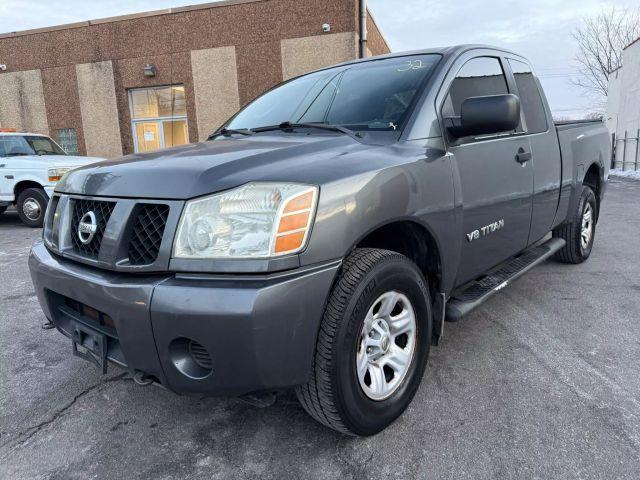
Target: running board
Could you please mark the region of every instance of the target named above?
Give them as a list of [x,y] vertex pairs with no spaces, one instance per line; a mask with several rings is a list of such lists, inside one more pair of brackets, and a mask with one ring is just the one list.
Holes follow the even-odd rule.
[[560,250],[565,244],[565,240],[558,238],[553,238],[543,244],[528,249],[516,257],[506,262],[495,271],[488,275],[471,283],[471,285],[447,301],[445,319],[451,322],[458,321],[465,315],[480,305],[494,294],[504,288],[516,279]]

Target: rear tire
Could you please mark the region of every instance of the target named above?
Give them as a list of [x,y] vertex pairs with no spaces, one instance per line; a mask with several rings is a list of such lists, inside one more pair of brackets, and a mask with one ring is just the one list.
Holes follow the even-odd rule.
[[[298,399],[307,412],[320,423],[345,434],[363,436],[376,434],[391,424],[409,405],[422,379],[430,348],[432,331],[430,300],[427,282],[416,265],[406,257],[396,252],[376,249],[357,249],[345,259],[341,273],[330,295],[317,338],[313,370],[308,383],[295,389]],[[382,324],[389,328],[376,329]],[[404,325],[415,325],[412,330]]]
[[43,189],[35,188],[27,188],[18,195],[16,207],[20,220],[26,225],[33,228],[37,228],[42,227],[44,220],[45,213],[49,199],[47,195]]
[[583,185],[581,194],[575,210],[572,215],[571,221],[560,226],[551,232],[554,238],[561,238],[566,241],[566,245],[555,254],[555,258],[561,262],[572,264],[578,264],[583,262],[589,258],[592,249],[595,236],[597,204],[595,195],[593,191],[589,186]]

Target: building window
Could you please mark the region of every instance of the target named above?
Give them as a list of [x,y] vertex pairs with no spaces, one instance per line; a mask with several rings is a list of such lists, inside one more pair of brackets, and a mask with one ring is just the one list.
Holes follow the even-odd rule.
[[56,130],[57,140],[60,146],[70,155],[77,155],[79,154],[77,138],[77,133],[76,129],[72,128],[65,128]]
[[138,89],[129,90],[129,97],[135,153],[187,144],[189,142],[186,112],[186,103],[184,86],[180,85]]

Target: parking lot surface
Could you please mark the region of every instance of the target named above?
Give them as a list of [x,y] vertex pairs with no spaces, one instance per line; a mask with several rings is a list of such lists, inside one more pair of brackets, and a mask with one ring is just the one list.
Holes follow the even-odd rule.
[[272,407],[259,409],[236,399],[178,396],[159,387],[139,387],[114,368],[103,378],[95,367],[71,355],[71,341],[57,332],[42,330],[43,317],[34,294],[27,266],[28,251],[41,232],[23,227],[13,211],[0,216],[0,479],[178,478],[306,478],[438,478],[472,479],[519,478],[639,478],[640,454],[640,181],[613,180],[609,186],[590,261],[574,267],[550,261],[536,268],[459,323],[445,325],[445,339],[432,352],[423,383],[408,411],[392,426],[372,439],[346,438],[315,423],[296,402],[294,394],[282,393]]

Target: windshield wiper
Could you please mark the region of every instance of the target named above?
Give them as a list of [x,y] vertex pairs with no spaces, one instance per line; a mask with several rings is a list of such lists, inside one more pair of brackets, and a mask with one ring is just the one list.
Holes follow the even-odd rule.
[[23,152],[15,152],[13,153],[8,153],[4,156],[10,157],[11,156],[25,156],[32,155],[34,154]]
[[345,127],[338,125],[323,123],[288,122],[283,122],[278,125],[267,126],[252,129],[255,132],[261,132],[273,130],[283,130],[295,128],[314,128],[333,131],[337,131],[348,135],[354,138],[362,138],[361,132],[355,132]]
[[210,135],[207,139],[210,140],[220,135],[225,136],[229,136],[233,134],[238,134],[246,136],[250,136],[254,134],[254,131],[247,129],[234,129],[222,128],[222,129]]

